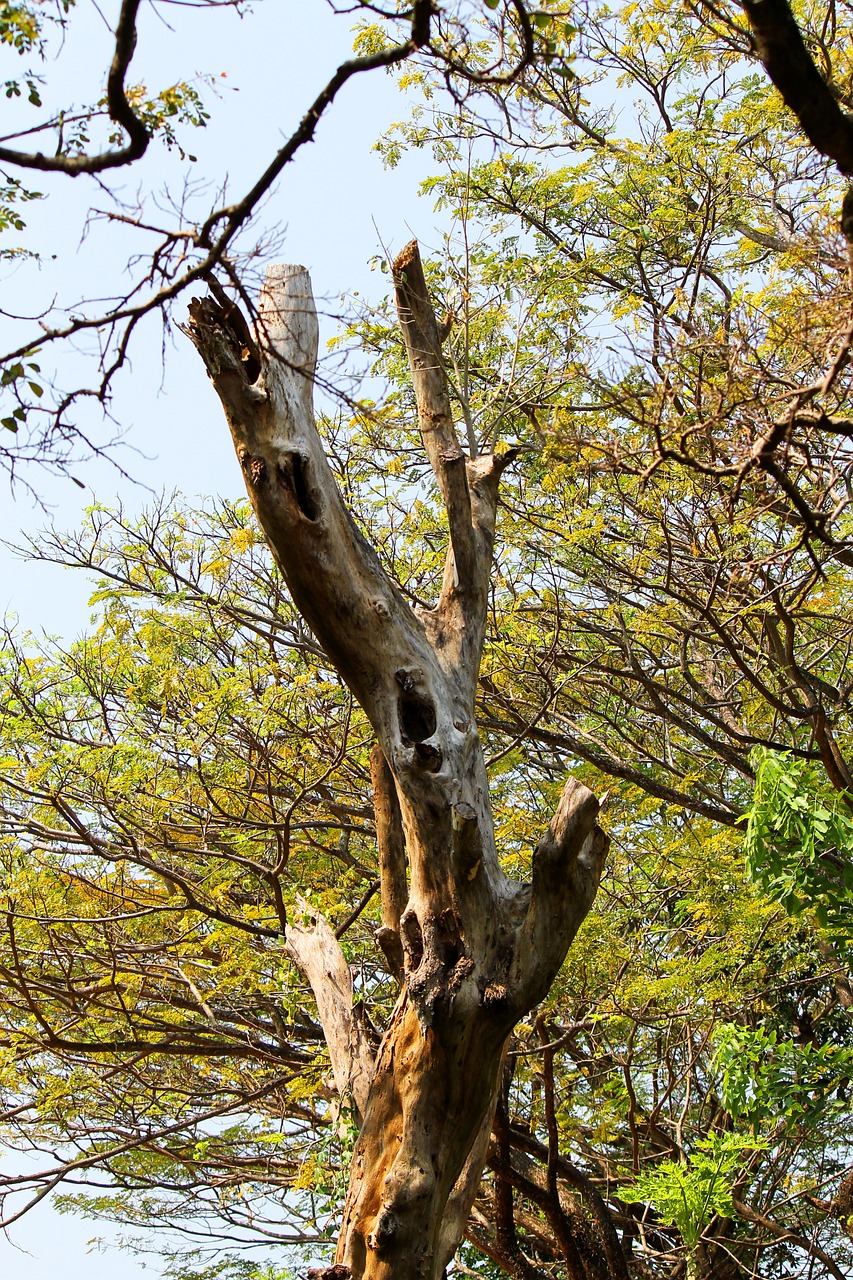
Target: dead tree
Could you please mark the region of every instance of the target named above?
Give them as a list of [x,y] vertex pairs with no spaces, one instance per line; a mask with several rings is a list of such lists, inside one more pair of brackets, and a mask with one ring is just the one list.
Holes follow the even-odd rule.
[[[509,455],[465,456],[457,437],[436,319],[426,289],[417,243],[412,242],[393,264],[397,305],[411,370],[423,443],[447,510],[449,544],[439,600],[431,610],[411,607],[347,512],[312,416],[312,385],[319,336],[309,277],[301,266],[274,266],[268,273],[254,331],[236,309],[209,298],[192,303],[189,331],[223,403],[250,498],[293,599],[373,726],[388,769],[374,762],[384,910],[380,941],[391,965],[404,970],[401,994],[377,1054],[371,1080],[366,1080],[357,1028],[345,1006],[351,999],[342,977],[337,999],[320,1006],[337,1080],[352,1079],[354,1102],[363,1116],[336,1255],[331,1275],[406,1280],[439,1278],[461,1241],[485,1160],[506,1041],[513,1027],[547,992],[596,893],[608,843],[596,822],[598,801],[585,786],[569,778],[553,819],[533,855],[532,883],[513,882],[500,870],[484,758],[473,713],[485,633],[500,476]],[[308,976],[324,973],[322,952],[329,935],[289,929],[288,947]],[[400,825],[410,872],[406,884]]]

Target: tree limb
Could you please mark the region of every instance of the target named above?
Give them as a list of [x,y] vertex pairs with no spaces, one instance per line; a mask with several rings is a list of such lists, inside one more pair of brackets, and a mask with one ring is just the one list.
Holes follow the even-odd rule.
[[297,905],[310,921],[308,925],[289,923],[286,930],[285,945],[288,954],[308,982],[313,992],[330,1057],[337,1091],[342,1101],[351,1100],[359,1122],[364,1115],[373,1069],[373,1056],[363,1027],[354,1011],[354,997],[351,973],[339,942],[325,918],[304,899],[297,896]]
[[572,777],[565,784],[555,815],[534,851],[531,899],[519,938],[513,969],[513,978],[522,1001],[529,1008],[540,1000],[548,990],[565,956],[567,948],[588,911],[597,890],[610,840],[596,823],[599,807],[598,799],[587,787]]
[[753,1208],[737,1197],[733,1195],[732,1202],[737,1214],[747,1221],[765,1228],[780,1242],[788,1242],[805,1252],[809,1257],[814,1256],[823,1264],[835,1280],[849,1280],[829,1255],[824,1252],[817,1244],[794,1231],[789,1230]]
[[150,142],[150,134],[131,107],[125,92],[125,77],[136,47],[137,34],[136,23],[141,0],[123,0],[115,33],[115,49],[107,80],[107,102],[110,118],[124,129],[129,139],[128,144],[119,150],[102,152],[96,155],[65,155],[45,156],[42,152],[30,153],[0,147],[0,161],[35,170],[66,173],[71,176],[97,173],[129,164],[143,156]]
[[402,979],[404,968],[403,948],[400,938],[400,921],[408,899],[405,846],[400,809],[393,777],[380,744],[376,742],[371,752],[370,763],[380,874],[381,912],[382,924],[376,936],[393,976]]
[[799,121],[808,139],[817,150],[834,161],[844,175],[853,175],[853,119],[842,110],[818,69],[804,42],[800,29],[786,0],[741,0],[751,27],[756,51],[769,77]]

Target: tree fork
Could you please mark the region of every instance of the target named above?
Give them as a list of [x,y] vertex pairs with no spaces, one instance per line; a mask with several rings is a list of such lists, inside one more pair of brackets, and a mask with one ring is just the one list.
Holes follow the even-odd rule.
[[[438,1280],[461,1241],[485,1161],[507,1037],[516,1023],[546,994],[596,893],[608,843],[596,822],[598,803],[588,788],[570,778],[553,820],[534,853],[532,884],[511,881],[502,871],[496,850],[484,756],[474,717],[474,700],[486,626],[499,479],[508,455],[466,458],[456,437],[449,388],[417,246],[413,241],[393,264],[398,310],[410,363],[424,445],[447,509],[450,540],[442,589],[434,609],[412,609],[352,520],[326,459],[311,407],[318,326],[307,273],[300,267],[278,266],[268,272],[252,344],[232,312],[209,298],[191,303],[189,331],[224,406],[251,501],[296,605],[363,708],[376,733],[384,762],[374,756],[374,799],[387,820],[382,831],[383,925],[399,936],[403,989],[376,1058],[355,1155],[332,1276],[374,1280]],[[349,1025],[338,999],[322,1019],[329,1045],[344,1046]],[[409,870],[408,900],[400,850],[388,846],[401,826]],[[339,1048],[336,1075],[350,1079],[349,1049]]]

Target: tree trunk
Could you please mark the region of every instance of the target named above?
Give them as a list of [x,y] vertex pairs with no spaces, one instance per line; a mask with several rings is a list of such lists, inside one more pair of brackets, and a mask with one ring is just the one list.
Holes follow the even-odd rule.
[[[514,1025],[546,994],[595,895],[607,847],[592,793],[571,778],[533,858],[532,884],[515,883],[504,875],[497,856],[484,757],[474,718],[475,693],[485,632],[499,480],[509,455],[464,456],[456,435],[437,327],[414,241],[393,264],[398,310],[409,358],[423,441],[447,510],[450,539],[440,597],[433,610],[412,609],[355,526],[328,466],[312,413],[312,382],[317,346],[316,317],[307,274],[301,267],[273,267],[268,273],[254,334],[236,310],[207,299],[192,303],[189,330],[223,403],[251,500],[296,604],[369,718],[392,776],[398,806],[385,794],[380,828],[384,953],[403,968],[403,989],[378,1053],[355,1154],[334,1269],[335,1276],[436,1280],[459,1245],[483,1167],[506,1040]],[[400,851],[393,850],[394,824],[401,823],[409,869],[408,899]],[[339,1008],[326,1036],[343,1042]],[[381,771],[374,758],[374,788]]]

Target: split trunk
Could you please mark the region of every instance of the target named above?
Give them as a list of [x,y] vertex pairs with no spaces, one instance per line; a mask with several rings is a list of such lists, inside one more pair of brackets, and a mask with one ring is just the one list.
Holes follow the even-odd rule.
[[457,439],[439,332],[414,241],[394,263],[397,309],[410,364],[423,445],[447,509],[449,543],[442,587],[434,609],[412,609],[349,514],[326,459],[311,407],[318,329],[309,278],[300,266],[271,268],[252,329],[235,306],[206,299],[192,303],[189,330],[222,401],[250,498],[296,605],[369,718],[379,742],[372,761],[384,919],[376,939],[403,986],[373,1066],[353,1012],[351,986],[333,937],[318,919],[310,930],[288,928],[287,947],[314,986],[337,1081],[362,1120],[332,1275],[380,1280],[438,1280],[461,1241],[486,1158],[505,1047],[512,1028],[546,994],[595,895],[607,847],[591,791],[570,778],[556,813],[533,855],[531,883],[514,882],[503,873],[497,853],[484,757],[475,720],[475,695],[486,626],[500,476],[511,455],[466,456]]

